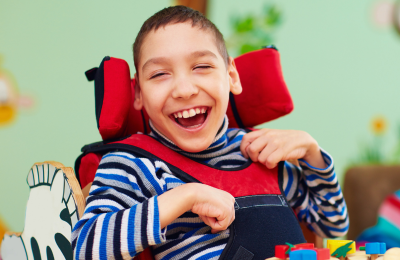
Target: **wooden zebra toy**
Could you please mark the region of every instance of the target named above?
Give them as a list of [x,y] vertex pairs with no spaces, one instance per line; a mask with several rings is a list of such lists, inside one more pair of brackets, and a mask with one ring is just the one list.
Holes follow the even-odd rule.
[[30,193],[26,209],[25,225],[23,233],[6,233],[2,242],[0,252],[2,260],[38,260],[45,259],[49,260],[60,259],[73,260],[73,255],[70,241],[72,229],[82,215],[84,210],[85,204],[84,198],[78,182],[75,176],[73,169],[56,162],[35,163],[30,170],[27,177],[27,182],[30,188]]

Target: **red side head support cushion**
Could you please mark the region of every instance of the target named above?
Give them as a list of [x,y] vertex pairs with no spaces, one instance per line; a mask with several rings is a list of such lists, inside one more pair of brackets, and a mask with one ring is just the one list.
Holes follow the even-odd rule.
[[[279,53],[275,48],[266,48],[260,50],[247,53],[236,58],[235,63],[239,74],[243,89],[242,93],[238,95],[231,95],[230,102],[227,112],[229,120],[229,127],[242,127],[240,128],[252,127],[275,119],[290,113],[293,109],[293,103],[291,97],[284,80],[281,68]],[[239,117],[235,116],[233,105],[236,105],[237,112]]]
[[[235,60],[243,88],[243,92],[239,95],[230,95],[230,102],[227,113],[229,120],[229,127],[252,127],[272,120],[287,114],[293,110],[293,103],[283,78],[278,50],[272,48],[266,48],[239,56]],[[149,131],[147,114],[144,110],[138,111],[133,108],[134,92],[134,80],[130,79],[129,65],[123,60],[115,58],[105,57],[97,71],[88,71],[87,73],[94,75],[95,83],[96,113],[98,128],[103,140],[123,137],[138,132],[142,132],[146,133]]]

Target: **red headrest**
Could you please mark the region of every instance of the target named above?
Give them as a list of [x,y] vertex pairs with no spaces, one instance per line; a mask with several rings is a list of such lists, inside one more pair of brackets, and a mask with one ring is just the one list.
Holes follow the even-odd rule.
[[[251,52],[240,56],[235,59],[236,66],[238,70],[243,88],[243,92],[239,95],[231,95],[227,113],[229,120],[229,127],[242,127],[240,128],[252,127],[272,120],[287,114],[293,110],[293,103],[289,92],[284,81],[281,69],[279,53],[275,48],[265,48],[260,50]],[[130,73],[128,64],[123,60],[115,58],[105,57],[97,71],[93,70],[86,72],[89,79],[88,73],[94,75],[95,83],[96,115],[99,132],[104,140],[119,138],[138,132],[142,132],[146,133],[149,131],[147,114],[145,110],[138,111],[133,108],[134,92],[134,88],[135,80],[130,78]]]

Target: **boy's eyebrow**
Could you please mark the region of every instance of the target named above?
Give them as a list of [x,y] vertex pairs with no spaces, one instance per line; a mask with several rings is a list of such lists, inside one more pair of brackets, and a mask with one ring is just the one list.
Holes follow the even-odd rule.
[[217,56],[212,52],[208,50],[202,50],[200,51],[196,51],[190,54],[191,59],[192,58],[196,58],[206,56],[210,56],[214,58],[217,58]]
[[159,64],[167,62],[168,59],[164,57],[155,57],[157,58],[152,58],[146,61],[142,67],[143,72],[144,71],[146,66],[149,66],[151,64]]
[[[194,59],[192,58],[197,58],[205,56],[210,56],[217,59],[217,55],[212,52],[208,50],[199,50],[201,51],[196,51],[190,54],[189,57],[189,58]],[[141,70],[145,70],[145,67],[151,64],[159,64],[164,63],[168,61],[168,58],[164,57],[155,57],[157,58],[152,58],[146,61],[143,66]]]

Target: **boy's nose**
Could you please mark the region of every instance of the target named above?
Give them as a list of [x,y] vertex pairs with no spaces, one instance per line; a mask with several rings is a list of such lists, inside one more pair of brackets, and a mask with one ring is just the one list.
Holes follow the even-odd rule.
[[192,97],[193,95],[197,95],[199,92],[199,88],[195,86],[192,82],[185,80],[180,80],[175,83],[174,91],[173,89],[172,96],[174,98],[179,98],[188,99]]

